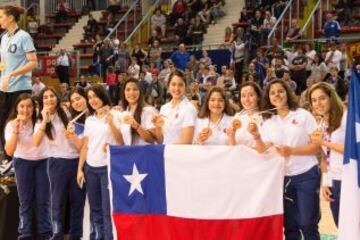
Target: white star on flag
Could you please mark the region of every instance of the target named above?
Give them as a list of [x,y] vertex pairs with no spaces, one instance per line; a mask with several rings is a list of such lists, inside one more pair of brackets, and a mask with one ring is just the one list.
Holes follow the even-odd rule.
[[129,196],[136,190],[142,194],[144,194],[141,185],[141,183],[145,178],[148,174],[139,174],[136,164],[134,162],[133,168],[132,175],[123,175],[124,178],[131,184],[128,196]]
[[355,123],[356,137],[356,142],[359,143],[360,143],[360,123],[358,122]]

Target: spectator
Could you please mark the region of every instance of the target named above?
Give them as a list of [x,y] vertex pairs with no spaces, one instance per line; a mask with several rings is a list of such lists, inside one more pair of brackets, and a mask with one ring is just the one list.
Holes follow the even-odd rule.
[[291,78],[295,81],[297,86],[296,90],[296,94],[299,95],[306,89],[306,80],[307,78],[306,73],[306,69],[307,61],[303,48],[299,46],[296,51],[297,55],[292,61],[290,65],[291,73]]
[[128,71],[127,71],[129,75],[129,77],[136,78],[134,79],[139,79],[140,67],[137,63],[137,58],[133,57],[131,59],[131,63],[129,67],[128,66]]
[[39,96],[40,93],[43,88],[45,88],[45,84],[40,81],[42,80],[38,77],[35,77],[34,79],[33,77],[32,93],[32,95],[36,97]]
[[152,80],[148,88],[147,89],[146,96],[148,96],[148,103],[155,106],[158,110],[161,106],[161,105],[165,103],[165,88],[163,84],[163,82],[159,81],[157,73],[152,75]]
[[309,78],[313,80],[315,83],[323,81],[327,73],[327,69],[326,65],[323,60],[320,54],[317,53],[314,58],[314,60],[312,64],[311,65],[311,71]]
[[276,22],[276,18],[273,16],[272,16],[270,11],[266,11],[265,14],[265,18],[264,18],[262,27],[261,31],[262,35],[262,43],[265,43],[268,36],[270,32],[274,26]]
[[118,72],[123,73],[124,73],[127,71],[130,61],[130,55],[129,51],[125,42],[121,41],[119,45],[119,47],[115,53],[115,68]]
[[162,14],[160,8],[157,8],[154,15],[152,15],[151,20],[151,27],[152,31],[156,30],[157,31],[161,31],[163,37],[165,37],[166,33],[166,18],[164,14]]
[[145,80],[145,74],[142,70],[139,74],[139,85],[141,90],[144,94],[146,93],[148,88],[150,84],[149,82]]
[[346,43],[342,43],[340,46],[340,51],[342,55],[342,57],[340,61],[340,67],[339,76],[345,79],[345,73],[349,68],[349,61],[348,63],[349,57],[347,52],[347,48]]
[[323,26],[324,33],[325,37],[329,39],[333,39],[339,37],[341,32],[341,28],[340,25],[337,20],[336,21],[332,13],[327,13],[326,16],[326,21]]
[[67,83],[68,85],[70,84],[69,79],[70,81],[70,73],[72,62],[71,57],[69,53],[67,53],[65,49],[61,49],[56,61],[56,72],[59,79],[60,83]]
[[244,61],[245,57],[245,47],[246,45],[241,38],[238,37],[236,41],[234,41],[233,46],[233,61],[235,64],[235,71],[236,71],[235,75],[236,79],[236,82],[239,86],[242,82],[242,78]]
[[110,0],[109,3],[108,7],[107,7],[106,11],[113,16],[114,16],[118,13],[121,8],[120,3],[120,1],[116,0]]
[[301,36],[301,28],[298,24],[298,20],[296,19],[292,19],[291,22],[291,27],[288,32],[286,36],[286,41],[291,41],[299,39]]
[[185,18],[185,13],[187,9],[187,6],[184,0],[176,0],[176,1],[173,6],[172,11],[170,15],[170,24],[173,25],[175,24],[178,18]]
[[309,76],[311,72],[311,67],[313,63],[315,55],[316,55],[316,51],[314,50],[313,43],[305,43],[304,48],[305,46],[305,55],[307,59],[307,67],[306,65],[307,76]]
[[195,80],[192,69],[190,67],[186,67],[184,72],[184,76],[187,84],[187,86],[190,86],[194,81],[195,83]]
[[98,22],[94,19],[92,14],[89,14],[88,17],[89,19],[86,26],[84,27],[85,29],[85,40],[91,42],[95,41],[94,40],[94,35],[99,32]]
[[203,69],[201,77],[199,83],[199,91],[201,98],[200,100],[201,104],[203,103],[210,88],[216,84],[216,78],[215,78],[210,74],[210,70],[209,66],[205,66],[205,68]]
[[259,77],[259,82],[261,87],[263,87],[263,82],[266,76],[266,69],[267,69],[269,65],[269,61],[268,60],[264,55],[264,53],[262,49],[258,49],[256,53],[256,57],[253,61],[253,62],[255,65],[255,71],[258,73]]
[[339,76],[338,71],[339,71],[337,67],[333,66],[331,66],[329,70],[330,75],[329,76],[326,80],[328,83],[333,85],[340,98],[344,101],[346,98],[346,97],[348,90],[347,84],[345,83],[344,79]]
[[295,81],[291,79],[291,76],[289,71],[284,71],[282,79],[283,81],[284,79],[285,83],[286,81],[295,93],[297,89],[297,85]]
[[[170,68],[170,64],[171,60],[170,59],[166,59],[163,64],[164,65],[162,70],[160,72],[158,76],[159,81],[163,82],[164,84],[165,82],[166,77],[170,75],[171,71]],[[166,86],[166,84],[163,85]]]
[[152,72],[151,74],[150,69],[148,65],[143,65],[142,67],[142,71],[144,74],[144,80],[148,82],[150,84],[152,81]]
[[112,66],[109,66],[107,70],[106,80],[106,84],[108,87],[109,96],[111,101],[113,105],[117,105],[119,100],[119,93],[117,76]]
[[277,79],[277,77],[275,73],[275,69],[271,67],[268,67],[266,72],[266,76],[263,82],[263,88],[265,89],[270,82],[276,79]]
[[210,12],[209,4],[208,4],[207,0],[202,0],[203,4],[203,8],[198,12],[197,16],[199,16],[202,23],[206,25],[208,25],[210,22],[211,17]]
[[135,45],[133,50],[131,56],[136,58],[137,62],[138,63],[140,67],[144,64],[147,58],[147,52],[143,49],[140,47],[140,43],[139,43]]
[[288,71],[288,68],[284,65],[284,61],[283,58],[275,58],[275,59],[274,71],[276,78],[282,78],[285,71]]
[[280,17],[284,10],[287,4],[287,1],[285,0],[280,0],[274,4],[273,7],[274,16],[278,19]]
[[233,32],[231,27],[226,27],[225,31],[224,40],[223,44],[226,45],[228,45],[232,43],[234,39],[234,37]]
[[187,65],[187,67],[189,67],[192,71],[194,75],[195,76],[196,76],[199,70],[199,60],[198,62],[194,54],[193,53],[190,57],[190,59]]
[[210,0],[210,5],[211,5],[210,9],[210,13],[213,25],[214,24],[216,24],[217,20],[222,17],[225,16],[225,12],[223,8],[223,7],[225,4],[224,0]]
[[178,50],[171,55],[170,58],[177,68],[184,70],[187,65],[188,62],[190,58],[190,53],[186,51],[185,46],[184,44],[179,44],[178,46]]
[[255,12],[255,16],[252,20],[251,18],[250,33],[251,34],[256,46],[257,46],[261,44],[261,32],[264,20],[263,21],[262,15],[260,10],[256,10]]
[[183,43],[185,43],[185,45],[187,41],[186,40],[187,35],[188,27],[185,23],[183,18],[179,18],[174,26],[175,30],[175,37],[177,40],[178,44]]
[[107,81],[106,80],[106,76],[107,68],[110,66],[111,62],[111,57],[114,53],[114,49],[111,45],[110,39],[106,39],[105,38],[104,43],[100,48],[99,52],[99,56],[101,68],[101,73],[103,82]]
[[192,44],[197,45],[197,44],[201,44],[203,40],[203,36],[206,32],[206,29],[199,16],[196,16],[195,18],[195,22],[189,28],[189,32],[191,33],[192,43]]
[[256,72],[256,68],[254,63],[250,63],[248,67],[248,72],[246,76],[247,81],[248,81],[250,77],[251,79],[251,80],[255,82],[260,85],[259,80],[259,74]]
[[276,56],[283,58],[284,56],[284,52],[282,48],[281,48],[277,39],[276,38],[272,38],[271,41],[271,45],[266,52],[266,56],[269,60],[269,62],[272,62],[273,58]]
[[333,66],[337,67],[338,70],[340,70],[340,63],[342,58],[342,54],[337,48],[337,47],[335,43],[330,43],[329,46],[329,50],[326,54],[325,59],[325,63],[329,69]]
[[156,67],[160,69],[161,65],[161,58],[162,50],[159,46],[159,41],[154,41],[153,44],[149,50],[149,52],[148,54],[150,62],[155,64]]
[[160,38],[158,32],[156,30],[152,30],[151,33],[151,35],[149,39],[148,40],[148,47],[152,46],[152,45],[154,41],[159,41],[160,43]]
[[37,36],[39,28],[39,25],[35,18],[36,17],[30,17],[30,20],[28,22],[28,31],[30,35],[31,35],[34,40],[36,36]]
[[200,58],[200,62],[204,63],[206,65],[204,66],[208,66],[212,65],[212,59],[208,56],[208,52],[205,50],[203,50],[202,53],[202,58]]
[[69,84],[67,83],[61,83],[60,86],[60,100],[61,104],[67,108],[70,106],[70,102],[69,95],[70,94],[69,89]]
[[71,10],[68,5],[65,1],[66,0],[60,0],[57,6],[56,10],[57,10],[55,18],[56,23],[66,22],[67,19]]
[[87,80],[84,75],[81,75],[80,78],[79,82],[76,84],[76,87],[80,87],[86,89],[91,86],[91,85]]
[[217,87],[224,88],[224,82],[226,75],[227,70],[227,66],[226,65],[222,65],[224,66],[221,66],[221,75],[217,78],[216,85]]

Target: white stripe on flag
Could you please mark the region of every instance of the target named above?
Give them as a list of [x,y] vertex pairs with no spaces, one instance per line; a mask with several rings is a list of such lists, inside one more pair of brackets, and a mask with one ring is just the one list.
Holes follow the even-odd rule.
[[360,239],[360,190],[358,185],[357,166],[357,161],[352,159],[351,158],[349,163],[344,165],[343,169],[342,178],[342,183],[340,205],[339,223],[338,236],[338,240],[356,240]]
[[242,146],[230,147],[232,146],[194,146],[166,145],[164,154],[165,162],[165,177],[167,208],[167,215],[186,218],[207,219],[237,219],[252,218],[276,215],[283,213],[283,192],[284,170],[284,159],[278,155],[274,154],[269,154],[259,155],[252,149]]

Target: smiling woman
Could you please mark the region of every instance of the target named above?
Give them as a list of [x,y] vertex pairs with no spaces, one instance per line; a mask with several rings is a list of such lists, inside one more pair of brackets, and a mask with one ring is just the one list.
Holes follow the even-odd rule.
[[37,59],[32,38],[29,34],[18,27],[17,22],[25,10],[22,8],[15,5],[5,5],[0,7],[0,22],[1,28],[6,29],[1,39],[0,56],[1,57],[0,68],[2,72],[0,80],[0,135],[2,147],[4,143],[4,128],[5,122],[18,96],[22,93],[31,93],[31,72],[37,65]]

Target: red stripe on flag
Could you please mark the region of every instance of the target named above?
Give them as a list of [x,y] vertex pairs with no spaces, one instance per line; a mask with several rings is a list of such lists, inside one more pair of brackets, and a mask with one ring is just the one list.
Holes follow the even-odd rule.
[[176,217],[172,217],[163,215],[113,214],[118,236],[118,240],[266,240],[283,240],[283,215],[277,215],[250,219],[228,220],[210,220],[188,219]]

